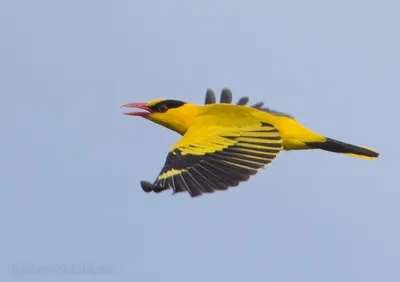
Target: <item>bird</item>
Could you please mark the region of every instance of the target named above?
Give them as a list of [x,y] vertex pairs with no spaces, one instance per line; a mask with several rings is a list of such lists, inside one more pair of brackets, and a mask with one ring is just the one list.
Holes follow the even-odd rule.
[[[232,91],[228,88],[223,88],[221,91],[219,103],[227,103],[229,104],[232,103],[233,98]],[[206,91],[204,103],[205,105],[209,104],[213,104],[217,102],[215,93],[212,89],[208,88]],[[245,96],[244,96],[240,98],[239,99],[236,104],[239,105],[247,105],[249,102],[249,97]],[[141,181],[141,185],[143,190],[148,191],[148,187],[150,187],[150,191],[151,191],[152,183],[148,181]],[[262,102],[257,102],[250,107],[252,107],[267,111],[269,111],[269,109],[267,108],[263,108],[264,103]]]
[[192,198],[237,186],[272,163],[281,151],[304,150],[319,149],[366,159],[374,159],[379,157],[379,153],[372,149],[339,141],[317,133],[305,127],[293,117],[287,114],[259,107],[249,107],[242,104],[221,103],[217,104],[212,102],[199,105],[172,99],[157,99],[150,102],[128,103],[120,106],[126,108],[135,108],[140,110],[133,112],[124,112],[125,115],[141,117],[179,133],[182,137],[169,151],[162,169],[153,183],[141,181],[143,191],[159,193],[163,191],[172,189],[173,193],[188,192]]

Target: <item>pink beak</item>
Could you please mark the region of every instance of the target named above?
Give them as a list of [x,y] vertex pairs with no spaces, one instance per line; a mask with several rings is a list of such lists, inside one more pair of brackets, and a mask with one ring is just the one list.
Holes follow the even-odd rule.
[[123,113],[126,115],[138,116],[145,117],[143,118],[150,116],[148,115],[152,112],[151,110],[147,105],[147,103],[140,102],[138,103],[130,103],[120,106],[123,107],[135,108],[140,109],[145,111],[137,112],[133,112]]

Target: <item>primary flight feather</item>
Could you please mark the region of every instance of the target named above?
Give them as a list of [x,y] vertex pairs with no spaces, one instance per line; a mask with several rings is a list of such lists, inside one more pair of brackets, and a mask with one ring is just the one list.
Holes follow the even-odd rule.
[[218,190],[225,190],[247,180],[274,160],[281,150],[296,150],[319,149],[369,159],[377,158],[379,154],[371,149],[341,142],[316,133],[304,127],[292,117],[279,112],[262,110],[256,107],[249,107],[242,105],[235,105],[228,103],[218,104],[212,103],[200,106],[176,100],[160,99],[147,103],[131,103],[121,106],[141,109],[143,111],[126,113],[126,115],[139,116],[173,130],[184,136],[169,151],[165,164],[154,183],[142,183],[143,190],[158,192],[170,189],[175,193],[187,191],[192,198],[207,193],[212,193]]

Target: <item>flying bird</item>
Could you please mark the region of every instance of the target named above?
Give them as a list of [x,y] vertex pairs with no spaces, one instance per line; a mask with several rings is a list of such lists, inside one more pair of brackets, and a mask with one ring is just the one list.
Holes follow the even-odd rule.
[[213,100],[201,106],[177,100],[165,99],[160,99],[145,103],[129,103],[122,106],[142,110],[123,114],[141,117],[163,126],[178,133],[183,136],[170,150],[162,169],[154,183],[142,181],[142,188],[147,192],[154,192],[158,193],[165,190],[172,189],[173,193],[188,192],[191,197],[195,197],[220,190],[226,190],[230,187],[238,186],[241,182],[246,181],[253,175],[275,160],[280,151],[320,149],[327,151],[368,159],[373,159],[379,156],[377,152],[369,148],[353,145],[329,138],[308,129],[290,115],[264,108],[258,103],[256,107],[245,106],[249,100],[233,105],[228,95],[224,103],[217,104]]

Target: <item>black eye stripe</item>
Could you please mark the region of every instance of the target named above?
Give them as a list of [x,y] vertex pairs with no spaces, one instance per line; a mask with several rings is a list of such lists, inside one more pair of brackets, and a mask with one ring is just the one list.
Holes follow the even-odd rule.
[[164,100],[150,107],[151,110],[154,111],[158,111],[158,106],[162,104],[168,107],[168,109],[173,108],[177,108],[185,104],[186,103],[178,100]]

